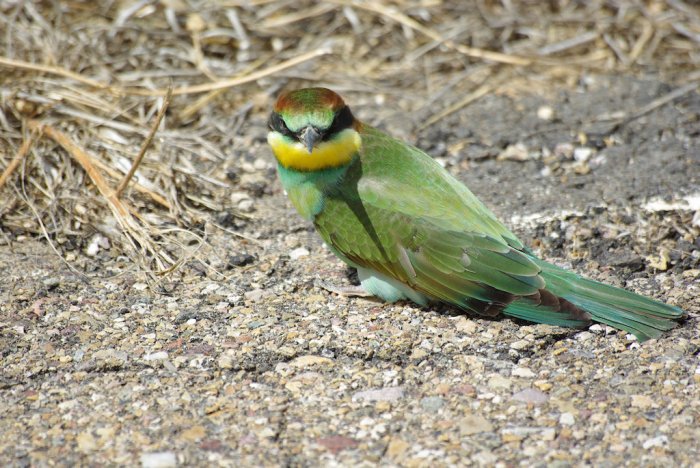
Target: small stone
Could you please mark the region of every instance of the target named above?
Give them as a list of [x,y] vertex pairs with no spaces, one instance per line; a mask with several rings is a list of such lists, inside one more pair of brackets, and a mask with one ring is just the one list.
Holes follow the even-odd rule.
[[510,348],[516,350],[521,350],[525,349],[530,346],[530,342],[526,340],[519,340],[510,344]]
[[397,438],[392,438],[389,443],[387,449],[387,454],[390,459],[398,459],[402,457],[406,452],[411,445],[401,439]]
[[227,265],[229,268],[246,266],[253,263],[257,259],[253,255],[246,253],[240,253],[242,254],[237,254],[229,256],[228,259]]
[[506,389],[510,388],[512,383],[511,380],[500,375],[493,375],[489,380],[487,385],[491,388],[497,388]]
[[522,367],[517,367],[512,371],[512,375],[516,377],[528,378],[532,378],[536,375],[533,371],[528,368]]
[[424,410],[431,412],[435,412],[439,410],[444,404],[444,399],[436,396],[426,397],[421,399],[420,403]]
[[146,361],[152,361],[163,360],[168,358],[168,353],[164,351],[161,351],[157,352],[144,355],[143,358]]
[[525,144],[521,143],[516,143],[516,144],[507,146],[497,157],[497,160],[501,161],[501,160],[524,161],[535,158],[535,153],[530,154]]
[[520,441],[531,435],[538,433],[540,431],[539,428],[524,427],[509,427],[504,429],[501,433],[501,438],[503,442],[513,442]]
[[108,249],[110,246],[109,239],[105,237],[100,234],[95,234],[91,239],[88,244],[86,248],[86,255],[93,257],[97,255],[100,249]]
[[526,388],[514,394],[512,397],[513,400],[519,401],[536,405],[543,404],[547,402],[549,398],[546,394],[536,389],[532,388]]
[[644,449],[648,449],[656,447],[661,447],[668,444],[668,438],[666,435],[662,435],[646,440],[642,445]]
[[310,252],[305,248],[304,247],[300,247],[293,250],[289,253],[290,259],[295,260],[297,260],[302,257],[308,256]]
[[425,358],[428,354],[428,352],[421,348],[415,348],[412,352],[410,356],[410,359],[415,360],[417,360]]
[[631,405],[638,408],[643,409],[647,409],[651,408],[653,404],[653,400],[649,396],[645,395],[632,395],[631,400]]
[[251,330],[253,330],[261,327],[265,325],[265,322],[258,320],[254,320],[252,321],[247,323],[247,328]]
[[218,366],[222,369],[231,369],[234,367],[235,359],[234,361],[234,356],[224,353],[225,354],[221,354],[217,361]]
[[592,333],[588,331],[582,331],[584,332],[580,332],[575,335],[575,339],[576,339],[583,342],[583,341],[587,341],[596,336]]
[[472,459],[477,465],[482,466],[495,466],[495,464],[498,460],[498,457],[492,452],[488,450],[484,450],[474,455]]
[[180,438],[185,441],[192,442],[198,441],[206,436],[206,431],[204,427],[200,425],[196,425],[184,431],[180,434]]
[[294,367],[300,368],[315,365],[333,365],[334,361],[331,359],[325,357],[313,355],[303,355],[305,356],[300,356],[292,360],[289,364]]
[[267,168],[268,166],[268,162],[263,158],[257,158],[253,163],[253,168],[257,170],[262,170]]
[[78,448],[81,452],[92,452],[98,448],[97,443],[94,437],[91,432],[87,431],[81,433],[76,437]]
[[354,447],[358,445],[357,441],[351,438],[343,436],[335,435],[334,436],[324,437],[317,439],[317,443],[325,448],[332,453],[336,454],[343,450]]
[[478,327],[476,323],[472,320],[470,320],[463,316],[458,316],[454,321],[455,329],[461,333],[468,334],[473,334],[477,331]]
[[553,384],[545,380],[538,380],[534,382],[534,386],[538,388],[540,390],[544,392],[551,390],[553,388]]
[[57,287],[60,283],[60,278],[56,277],[51,277],[44,279],[42,282],[43,286],[49,290],[51,290]]
[[573,157],[575,161],[582,163],[587,162],[594,153],[594,149],[587,147],[580,147],[574,149],[573,153]]
[[404,391],[402,387],[385,387],[383,388],[366,390],[355,393],[352,398],[353,401],[358,401],[362,400],[367,401],[395,401],[404,397]]
[[649,267],[656,269],[660,271],[664,271],[668,270],[668,262],[669,260],[668,255],[663,252],[658,255],[651,255],[646,257],[647,262]]
[[553,152],[556,157],[560,159],[572,159],[574,151],[574,146],[570,143],[561,143],[556,145]]
[[254,209],[254,203],[252,199],[248,198],[238,202],[237,207],[239,210],[245,213],[249,213],[253,211]]
[[152,452],[142,454],[140,458],[142,468],[168,468],[177,466],[177,461],[175,453],[171,452]]
[[448,394],[451,388],[450,384],[444,383],[440,383],[435,387],[435,391],[434,392],[439,395],[443,395]]
[[487,419],[482,416],[478,415],[469,414],[458,421],[458,426],[461,435],[465,436],[480,433],[493,431],[493,426]]
[[573,414],[566,412],[561,414],[559,419],[559,423],[563,425],[570,426],[574,424],[575,422],[575,418]]
[[700,277],[700,269],[691,269],[683,272],[682,275],[683,278],[690,278],[692,279]]
[[541,106],[537,109],[537,117],[541,120],[550,121],[554,119],[555,114],[554,110],[551,106],[545,105]]
[[263,297],[264,293],[264,290],[258,288],[250,291],[246,291],[244,294],[244,297],[247,301],[256,302],[260,301]]

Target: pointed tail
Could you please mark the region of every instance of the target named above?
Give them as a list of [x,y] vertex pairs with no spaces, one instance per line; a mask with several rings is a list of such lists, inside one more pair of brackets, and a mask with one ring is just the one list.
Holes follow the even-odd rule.
[[533,257],[535,261],[542,270],[542,275],[547,285],[546,290],[557,296],[566,300],[589,314],[593,321],[606,324],[633,334],[641,341],[659,337],[663,332],[674,328],[677,324],[677,320],[683,318],[685,314],[681,309],[625,290],[584,278],[574,273]]

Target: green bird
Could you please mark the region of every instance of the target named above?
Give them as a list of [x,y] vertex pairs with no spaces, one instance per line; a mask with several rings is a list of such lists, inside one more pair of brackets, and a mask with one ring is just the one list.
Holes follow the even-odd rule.
[[279,178],[293,205],[302,216],[311,221],[329,248],[343,261],[356,269],[364,291],[390,302],[407,299],[423,306],[436,302],[447,303],[469,312],[489,317],[503,315],[538,323],[580,328],[598,322],[632,333],[641,341],[656,337],[677,325],[676,320],[684,316],[682,309],[617,288],[587,279],[539,259],[484,206],[467,187],[453,177],[425,152],[357,120],[339,95],[326,88],[308,88],[287,92],[279,97],[270,116],[268,140],[277,160]]

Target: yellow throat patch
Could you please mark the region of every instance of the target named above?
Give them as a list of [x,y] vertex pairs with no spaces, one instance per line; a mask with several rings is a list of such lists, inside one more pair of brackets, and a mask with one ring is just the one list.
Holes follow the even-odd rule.
[[313,149],[310,154],[301,142],[288,140],[278,132],[272,131],[268,133],[268,142],[271,147],[276,158],[283,167],[303,171],[310,171],[333,168],[349,163],[361,146],[361,137],[356,130],[350,128],[342,131],[329,141],[323,141]]

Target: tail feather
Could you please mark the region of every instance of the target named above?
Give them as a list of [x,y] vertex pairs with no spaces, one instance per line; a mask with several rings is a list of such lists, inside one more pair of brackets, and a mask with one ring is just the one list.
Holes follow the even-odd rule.
[[568,301],[588,313],[593,321],[603,323],[626,331],[633,334],[641,341],[660,336],[663,332],[674,328],[677,324],[676,320],[681,319],[685,313],[679,308],[615,287],[584,278],[572,272],[567,271],[538,259],[534,259],[542,270],[542,275],[545,280],[547,290],[555,295]]

